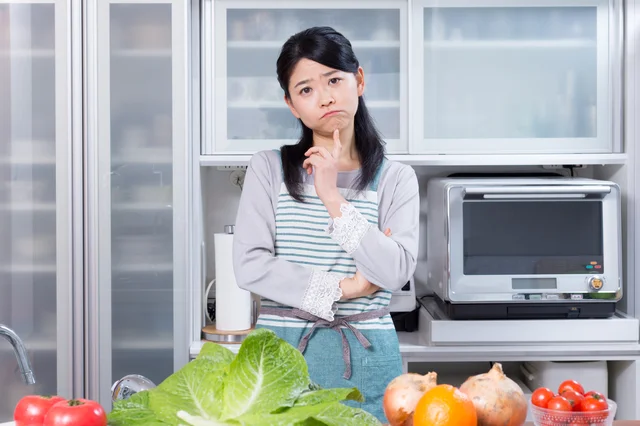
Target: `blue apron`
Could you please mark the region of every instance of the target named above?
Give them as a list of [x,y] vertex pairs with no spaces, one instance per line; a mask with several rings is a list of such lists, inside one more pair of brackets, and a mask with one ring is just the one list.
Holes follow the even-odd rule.
[[[364,409],[374,415],[383,423],[387,423],[382,406],[382,400],[387,384],[402,373],[402,363],[397,335],[388,311],[392,291],[382,289],[371,296],[337,302],[338,310],[332,324],[304,312],[298,311],[265,298],[261,302],[261,311],[257,323],[257,328],[268,328],[292,345],[301,349],[308,365],[311,380],[324,388],[344,388],[357,387],[365,397],[365,403],[349,401],[344,404]],[[325,231],[330,218],[329,214],[317,195],[313,185],[304,185],[304,203],[299,202],[290,196],[282,182],[276,209],[276,227],[275,254],[292,262],[350,277],[356,273],[355,261]],[[343,196],[371,223],[378,227],[378,206],[377,187],[382,168],[382,164],[367,191],[340,190]]]

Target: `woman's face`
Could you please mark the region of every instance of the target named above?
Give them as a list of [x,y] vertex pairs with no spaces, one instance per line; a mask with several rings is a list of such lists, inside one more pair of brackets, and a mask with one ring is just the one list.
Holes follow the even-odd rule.
[[335,129],[343,129],[351,125],[358,107],[358,98],[364,93],[364,74],[361,67],[356,74],[340,71],[307,59],[302,59],[297,63],[290,78],[289,87],[290,99],[285,96],[285,100],[294,116],[300,119],[308,127],[314,131],[326,134],[332,134]]

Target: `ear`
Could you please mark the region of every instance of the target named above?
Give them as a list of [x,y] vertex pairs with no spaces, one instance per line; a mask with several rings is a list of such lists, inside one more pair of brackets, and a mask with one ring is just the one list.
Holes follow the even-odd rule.
[[364,71],[362,67],[359,67],[356,73],[357,88],[357,92],[359,97],[363,95],[365,87],[365,84]]
[[287,105],[294,116],[295,117],[300,120],[300,116],[297,112],[290,98],[286,95],[284,95],[284,99]]

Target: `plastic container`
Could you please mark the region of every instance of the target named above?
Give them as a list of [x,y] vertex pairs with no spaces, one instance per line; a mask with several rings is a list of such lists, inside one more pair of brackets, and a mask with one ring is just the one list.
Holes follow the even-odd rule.
[[602,426],[612,426],[617,409],[617,405],[613,400],[607,399],[609,407],[607,410],[598,412],[563,412],[541,408],[529,403],[533,421],[535,426],[562,426],[573,425]]

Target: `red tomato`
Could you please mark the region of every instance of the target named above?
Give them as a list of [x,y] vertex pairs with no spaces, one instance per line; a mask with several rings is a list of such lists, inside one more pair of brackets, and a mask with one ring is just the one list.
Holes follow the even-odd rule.
[[592,396],[596,397],[598,399],[602,399],[606,401],[606,397],[601,393],[596,391],[589,391],[584,394],[585,397]]
[[52,406],[59,402],[65,401],[65,399],[59,396],[49,396],[29,395],[22,398],[18,403],[14,411],[14,419],[16,423],[16,426],[29,426],[43,423],[45,416]]
[[532,404],[538,407],[547,408],[548,403],[554,396],[553,392],[547,388],[542,387],[535,390],[532,395],[531,400]]
[[78,425],[87,426],[107,426],[107,417],[103,408],[97,402],[84,399],[75,399],[64,402],[57,403],[48,412],[44,420],[43,426],[74,426]]
[[576,392],[582,395],[584,395],[584,389],[581,384],[574,380],[567,380],[563,382],[559,386],[558,390],[558,394],[562,395],[562,393],[566,390],[571,390]]
[[582,401],[581,406],[581,411],[588,412],[604,411],[608,409],[608,403],[606,399],[601,398],[593,396],[588,396]]
[[570,402],[566,398],[562,396],[554,396],[549,402],[547,406],[548,409],[556,411],[572,411],[572,407]]
[[572,407],[573,411],[580,411],[581,402],[586,398],[583,395],[571,390],[565,390],[562,394],[562,396],[566,398],[570,403]]

